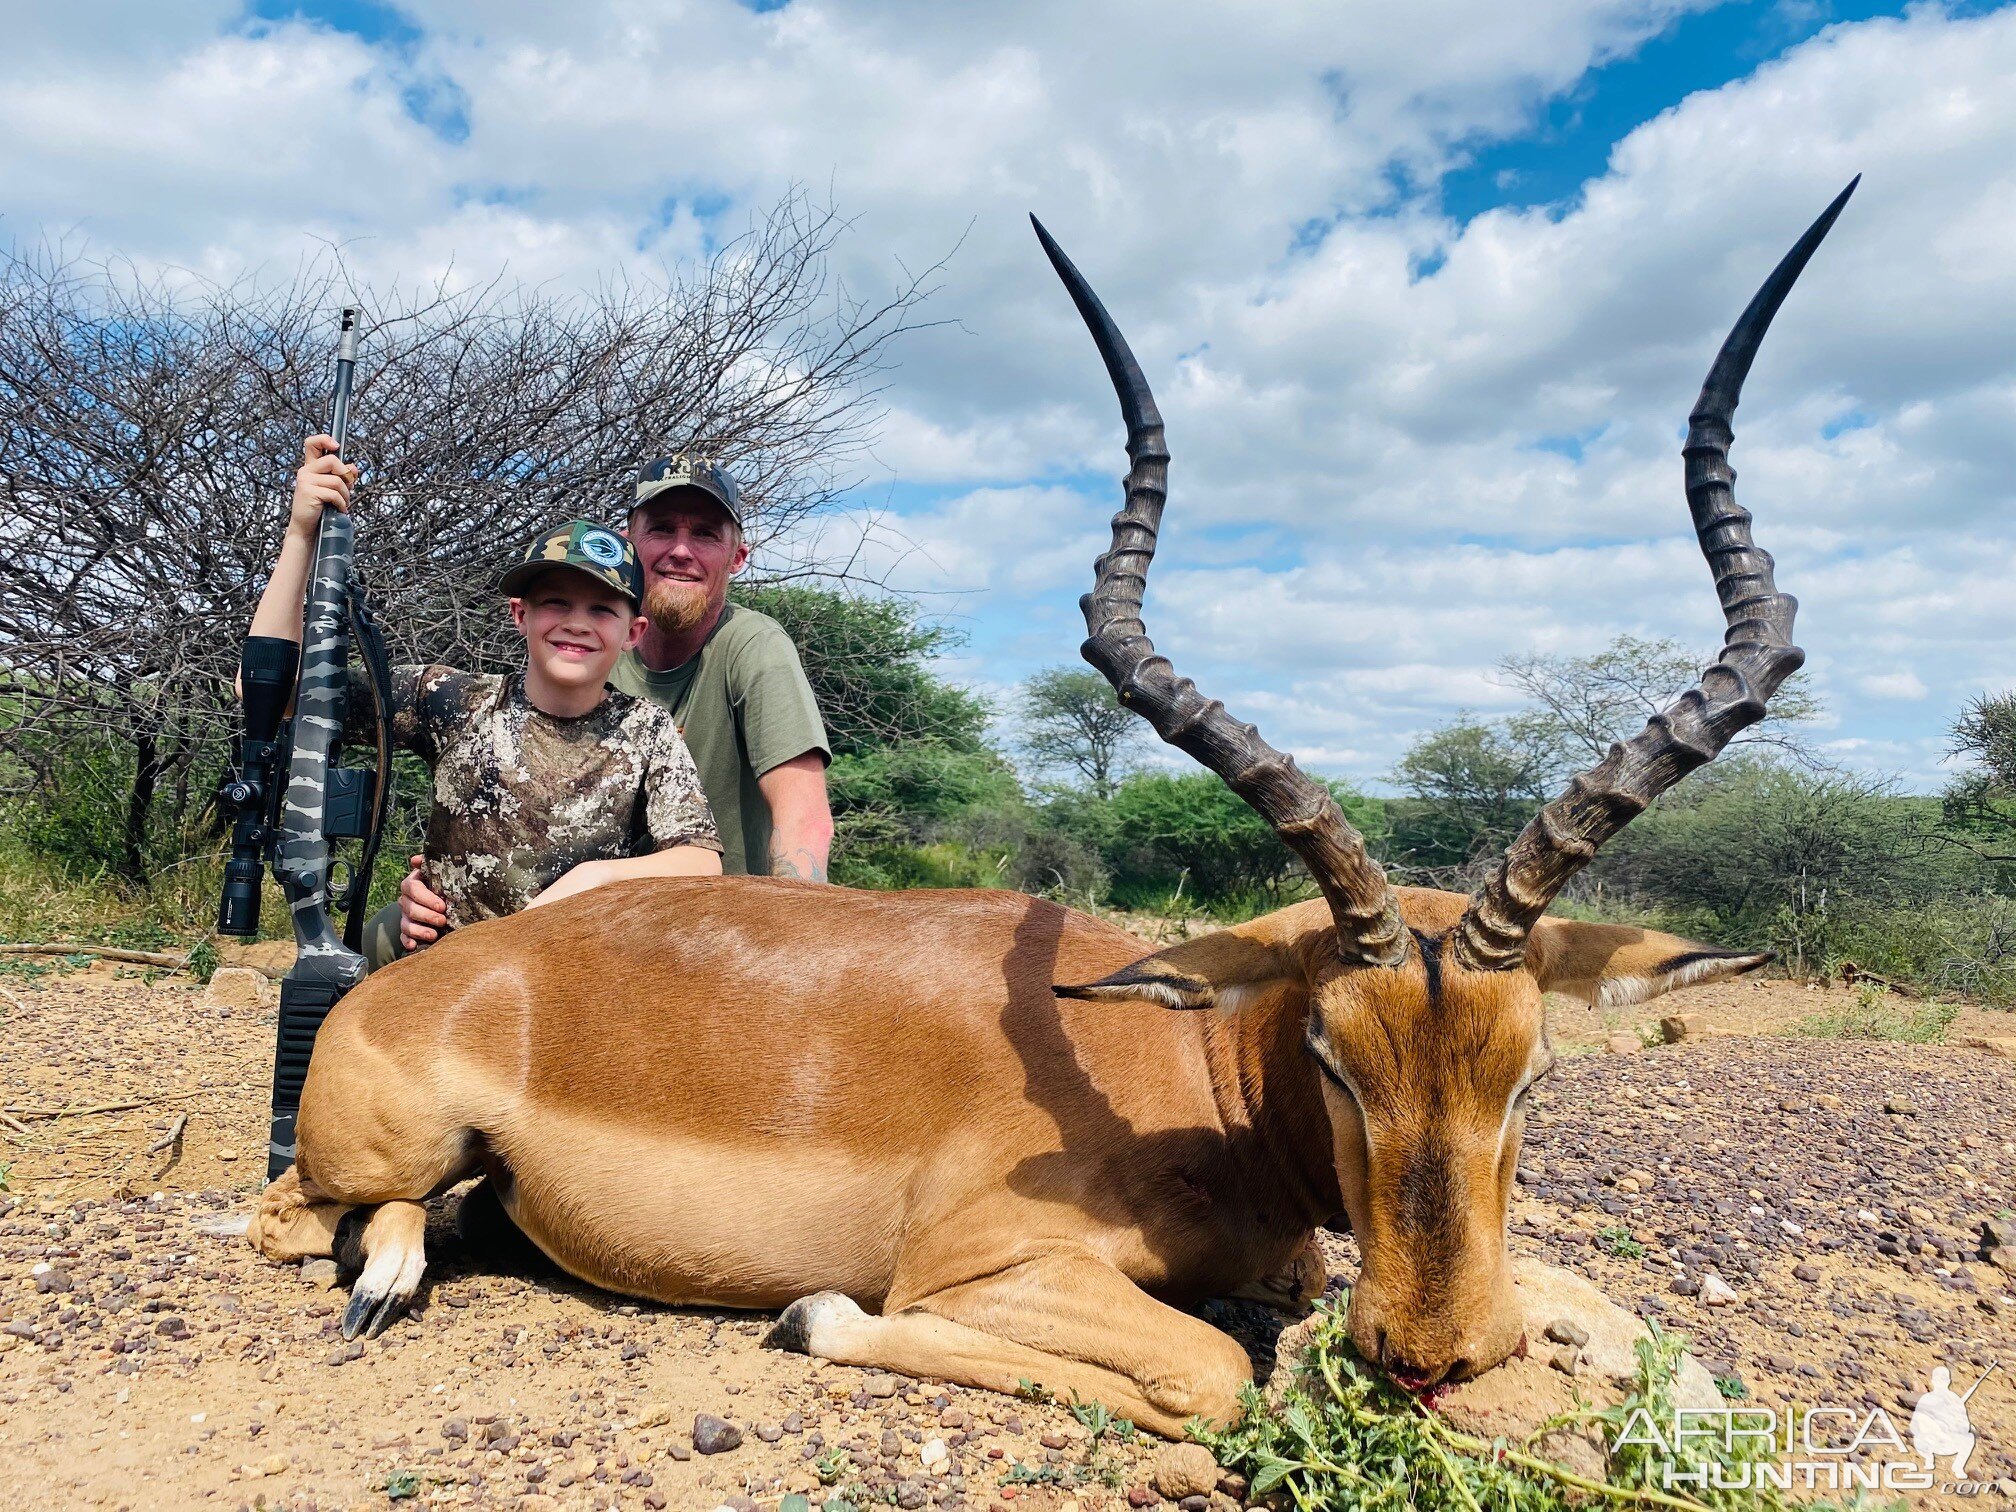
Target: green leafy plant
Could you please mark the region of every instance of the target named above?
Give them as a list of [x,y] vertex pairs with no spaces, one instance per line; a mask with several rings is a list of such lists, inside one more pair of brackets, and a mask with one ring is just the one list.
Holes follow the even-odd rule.
[[1615,1257],[1627,1259],[1642,1259],[1646,1252],[1643,1244],[1636,1240],[1625,1226],[1612,1225],[1598,1230],[1595,1236],[1595,1242],[1598,1248]]
[[1113,1414],[1104,1404],[1094,1401],[1082,1401],[1074,1396],[1068,1407],[1074,1418],[1089,1431],[1095,1443],[1109,1435],[1117,1441],[1123,1442],[1132,1438],[1136,1430],[1132,1420]]
[[[1251,1384],[1241,1393],[1245,1414],[1238,1426],[1221,1430],[1193,1420],[1188,1431],[1225,1466],[1247,1476],[1255,1498],[1283,1492],[1299,1512],[1373,1508],[1404,1512],[1559,1512],[1595,1505],[1668,1509],[1672,1512],[1737,1512],[1741,1509],[1789,1509],[1793,1504],[1776,1490],[1707,1490],[1685,1495],[1665,1490],[1667,1460],[1624,1428],[1640,1410],[1657,1422],[1670,1422],[1685,1337],[1656,1330],[1638,1343],[1636,1378],[1622,1403],[1601,1411],[1581,1406],[1541,1423],[1527,1438],[1485,1440],[1457,1430],[1432,1408],[1361,1363],[1348,1345],[1347,1302],[1318,1302],[1311,1343],[1278,1406],[1271,1408]],[[1599,1427],[1606,1445],[1616,1445],[1601,1479],[1551,1461],[1533,1447],[1550,1433],[1572,1425]],[[1674,1460],[1682,1470],[1720,1464],[1730,1470],[1770,1453],[1750,1438],[1725,1451],[1711,1436],[1692,1437]]]
[[399,1470],[388,1475],[381,1488],[390,1499],[395,1500],[409,1499],[417,1495],[421,1485],[419,1476],[411,1470]]
[[1081,1479],[1097,1483],[1115,1491],[1122,1490],[1125,1485],[1127,1468],[1123,1459],[1102,1443],[1093,1452],[1080,1472]]
[[1041,1405],[1052,1404],[1055,1400],[1054,1393],[1048,1388],[1025,1377],[1018,1380],[1014,1394],[1021,1400]]
[[1035,1466],[1016,1460],[1001,1478],[1000,1484],[1005,1486],[1038,1485],[1050,1485],[1063,1483],[1066,1478],[1062,1466],[1047,1464]]
[[13,1167],[11,1163],[0,1163],[0,1192],[5,1192],[11,1190],[11,1172]]
[[818,1455],[812,1463],[813,1472],[822,1485],[831,1486],[843,1479],[853,1468],[851,1457],[846,1450],[837,1447],[829,1449]]
[[191,948],[186,958],[185,967],[199,982],[208,985],[220,964],[219,954],[214,942],[206,937]]
[[1737,1374],[1713,1377],[1714,1384],[1719,1394],[1726,1400],[1734,1401],[1747,1399],[1750,1393],[1747,1384]]

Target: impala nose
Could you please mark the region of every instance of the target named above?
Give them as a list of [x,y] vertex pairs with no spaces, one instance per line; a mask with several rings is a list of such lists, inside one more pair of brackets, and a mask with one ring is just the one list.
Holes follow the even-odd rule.
[[1458,1355],[1441,1364],[1426,1363],[1395,1347],[1385,1328],[1378,1330],[1377,1364],[1404,1389],[1418,1393],[1440,1385],[1448,1385],[1468,1378],[1476,1372],[1473,1362],[1468,1355]]

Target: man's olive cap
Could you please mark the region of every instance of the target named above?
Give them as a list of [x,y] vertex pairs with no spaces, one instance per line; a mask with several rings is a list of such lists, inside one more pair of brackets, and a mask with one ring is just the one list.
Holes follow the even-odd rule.
[[535,536],[526,547],[522,560],[504,573],[499,586],[506,595],[517,596],[539,574],[553,567],[567,567],[584,573],[626,597],[634,607],[641,606],[645,590],[644,574],[636,551],[627,539],[606,527],[584,519],[575,519]]
[[731,475],[713,459],[702,455],[682,453],[656,459],[646,463],[639,469],[634,499],[630,507],[632,512],[654,499],[678,489],[697,489],[719,504],[739,528],[744,526],[739,487]]

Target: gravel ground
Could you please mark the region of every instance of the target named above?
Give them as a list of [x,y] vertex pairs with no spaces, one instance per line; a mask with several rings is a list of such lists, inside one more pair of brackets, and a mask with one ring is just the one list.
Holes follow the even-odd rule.
[[[1093,1508],[1151,1505],[1155,1442],[1097,1443],[1062,1408],[829,1366],[759,1349],[767,1317],[633,1305],[554,1275],[488,1275],[465,1262],[439,1214],[419,1313],[374,1342],[345,1345],[337,1329],[343,1295],[204,1230],[247,1208],[260,1176],[271,1011],[203,1005],[195,990],[105,968],[0,981],[0,1104],[26,1129],[0,1128],[0,1473],[10,1507],[380,1507],[407,1487],[422,1501],[498,1506],[773,1507],[847,1455],[849,1475],[902,1506]],[[1963,1390],[1992,1359],[2003,1365],[1971,1401],[1979,1473],[2016,1477],[2016,1277],[1974,1259],[1976,1225],[2016,1202],[2016,1065],[1973,1050],[1720,1037],[1626,1055],[1571,1054],[1535,1095],[1513,1249],[1580,1270],[1629,1307],[1690,1332],[1713,1369],[1763,1400],[1909,1408],[1940,1361]],[[1820,997],[1778,984],[1689,997],[1723,1027],[1742,1028],[1820,1006]],[[1246,1338],[1264,1369],[1275,1324],[1255,1308],[1209,1308]],[[1567,1012],[1554,1031],[1570,1050],[1614,1025]],[[1710,1268],[1736,1295],[1712,1307],[1697,1288]],[[1617,1253],[1622,1229],[1647,1250],[1641,1259]],[[1349,1240],[1338,1240],[1332,1268],[1351,1271]],[[187,1112],[178,1142],[147,1152]]]
[[[2016,1274],[1980,1259],[1981,1225],[2016,1206],[2016,1064],[1967,1048],[1720,1035],[1634,1054],[1568,1056],[1535,1096],[1514,1219],[1514,1244],[1538,1244],[1547,1258],[1588,1275],[1624,1306],[1686,1332],[1713,1374],[1738,1381],[1756,1401],[1885,1409],[1901,1431],[1935,1364],[1948,1365],[1961,1392],[1998,1359],[2002,1365],[1968,1404],[1979,1443],[1968,1476],[2016,1478]],[[1711,1273],[1734,1294],[1720,1300]]]

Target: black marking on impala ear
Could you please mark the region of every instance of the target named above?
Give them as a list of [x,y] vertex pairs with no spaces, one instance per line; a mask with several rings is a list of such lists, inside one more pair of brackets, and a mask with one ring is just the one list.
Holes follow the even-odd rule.
[[1209,981],[1174,970],[1160,957],[1150,956],[1095,982],[1079,985],[1056,985],[1054,990],[1058,997],[1097,1001],[1150,1000],[1172,1009],[1188,1010],[1212,1007],[1215,1001],[1215,989]]
[[1772,963],[1779,959],[1776,951],[1695,950],[1678,954],[1660,965],[1657,972],[1662,976],[1669,976],[1708,964],[1745,962],[1736,969],[1740,971],[1753,970]]
[[1744,951],[1703,949],[1678,953],[1654,967],[1649,975],[1627,975],[1602,978],[1598,986],[1596,1005],[1600,1007],[1627,1007],[1703,981],[1720,981],[1758,969],[1777,959],[1776,951]]

